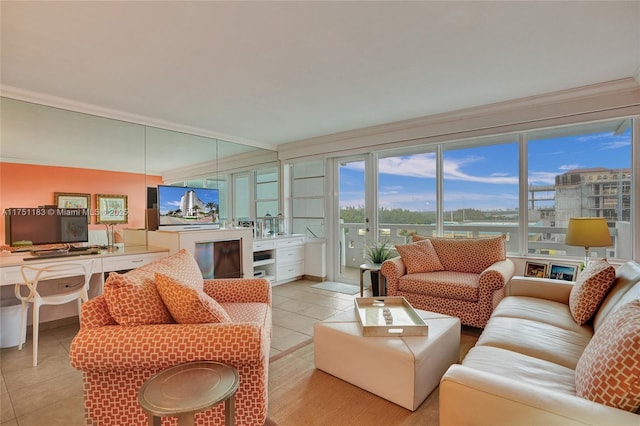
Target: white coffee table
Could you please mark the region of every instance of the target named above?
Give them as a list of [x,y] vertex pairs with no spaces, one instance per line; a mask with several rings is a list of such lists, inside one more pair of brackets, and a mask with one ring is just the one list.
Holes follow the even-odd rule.
[[410,410],[414,411],[438,385],[441,378],[450,365],[459,361],[460,330],[461,326],[458,318],[425,311],[417,310],[418,314],[424,319],[429,328],[427,336],[390,337],[363,337],[360,322],[355,309],[314,324],[315,367],[319,369]]

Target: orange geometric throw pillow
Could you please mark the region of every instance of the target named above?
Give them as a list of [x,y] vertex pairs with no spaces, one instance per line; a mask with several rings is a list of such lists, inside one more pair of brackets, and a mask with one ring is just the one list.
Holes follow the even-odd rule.
[[147,272],[136,269],[124,274],[111,272],[105,283],[103,292],[110,314],[117,323],[124,326],[130,326],[150,324],[160,324],[173,323],[174,321],[159,295],[153,280],[153,272]]
[[439,271],[444,270],[444,269],[430,240],[426,239],[409,244],[403,245],[396,245],[395,247],[407,269],[407,273],[411,274],[415,273]]
[[592,262],[582,271],[577,280],[570,293],[569,303],[570,311],[575,321],[581,325],[587,322],[596,311],[612,284],[615,278],[615,268],[604,260]]
[[154,281],[154,273],[158,272],[178,280],[200,290],[203,288],[203,278],[199,267],[193,255],[184,248],[174,254],[152,262],[123,274],[112,273],[105,283],[104,294],[110,314],[118,324],[127,326],[148,324],[175,323],[157,291]]
[[608,316],[597,330],[585,349],[578,362],[575,370],[576,392],[578,396],[603,404],[636,413],[640,407],[640,350],[640,300],[636,299],[632,302],[625,304]]
[[159,293],[172,316],[178,323],[185,324],[212,323],[231,322],[231,319],[225,310],[216,301],[201,290],[196,289],[189,285],[184,284],[172,278],[160,273],[155,273],[155,283]]

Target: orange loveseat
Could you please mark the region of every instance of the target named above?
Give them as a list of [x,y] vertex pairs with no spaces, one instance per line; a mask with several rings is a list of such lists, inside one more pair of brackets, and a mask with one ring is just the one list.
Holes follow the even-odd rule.
[[[82,305],[81,328],[72,343],[70,353],[72,367],[83,371],[85,408],[85,424],[95,426],[148,425],[147,416],[137,403],[138,392],[144,381],[157,372],[180,363],[204,360],[218,361],[236,367],[239,373],[240,384],[236,394],[235,416],[237,425],[263,425],[266,419],[267,401],[268,366],[272,325],[271,320],[271,286],[267,280],[259,278],[202,280],[202,291],[214,301],[222,317],[218,322],[196,323],[197,316],[185,316],[174,310],[160,312],[159,299],[154,291],[159,271],[175,279],[185,275],[184,270],[191,269],[194,277],[193,263],[189,253],[184,251],[173,256],[150,264],[125,274],[112,273],[105,285],[105,294],[92,299]],[[196,414],[196,425],[218,425],[224,423],[223,404]],[[176,418],[163,418],[163,425],[176,425]],[[148,300],[132,302],[143,293]],[[176,323],[178,318],[193,323]],[[120,297],[122,303],[116,306],[114,300]],[[169,323],[147,323],[151,321],[166,321]],[[167,313],[175,313],[176,320]],[[197,304],[204,298],[200,295]]]
[[403,296],[414,308],[459,317],[462,324],[480,328],[485,326],[495,307],[505,296],[505,287],[515,272],[514,263],[506,257],[505,236],[482,238],[459,239],[413,236],[413,244],[397,245],[396,249],[401,255],[383,262],[381,270],[387,281],[387,295],[392,296]]

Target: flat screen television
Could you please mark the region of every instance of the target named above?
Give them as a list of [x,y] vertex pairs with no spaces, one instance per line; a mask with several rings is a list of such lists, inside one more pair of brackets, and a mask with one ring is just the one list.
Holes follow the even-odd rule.
[[9,208],[4,210],[5,222],[5,243],[12,246],[19,245],[37,245],[67,243],[80,243],[88,241],[88,219],[89,209],[65,209],[52,206],[45,206],[36,208]]
[[158,222],[159,228],[180,230],[199,229],[204,228],[208,229],[220,227],[219,210],[219,190],[208,188],[183,187],[164,185],[159,185],[157,195],[159,220]]

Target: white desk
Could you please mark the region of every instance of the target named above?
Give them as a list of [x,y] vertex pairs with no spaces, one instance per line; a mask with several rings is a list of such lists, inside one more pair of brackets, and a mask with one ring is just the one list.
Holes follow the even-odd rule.
[[[21,265],[32,265],[42,266],[64,262],[72,262],[76,260],[94,258],[95,260],[89,292],[89,298],[102,294],[104,282],[104,273],[108,272],[133,269],[167,256],[169,252],[168,248],[143,246],[126,246],[113,252],[103,251],[94,255],[80,255],[51,258],[41,258],[26,261],[23,259],[33,257],[26,253],[0,253],[0,298],[5,299],[14,299],[13,284],[22,282],[22,276],[20,271]],[[40,323],[77,316],[76,304],[67,304],[58,306],[51,306],[41,310]]]
[[47,258],[46,257],[25,261],[24,258],[33,258],[29,253],[2,253],[0,256],[0,286],[12,285],[23,281],[20,271],[21,265],[36,265],[41,267],[62,262],[70,262],[81,259],[95,258],[93,274],[100,274],[102,285],[104,282],[104,272],[133,269],[153,261],[167,256],[169,252],[168,248],[143,246],[134,246],[130,247],[124,246],[115,251],[111,252],[104,250],[98,254],[92,255],[67,256],[63,257]]

